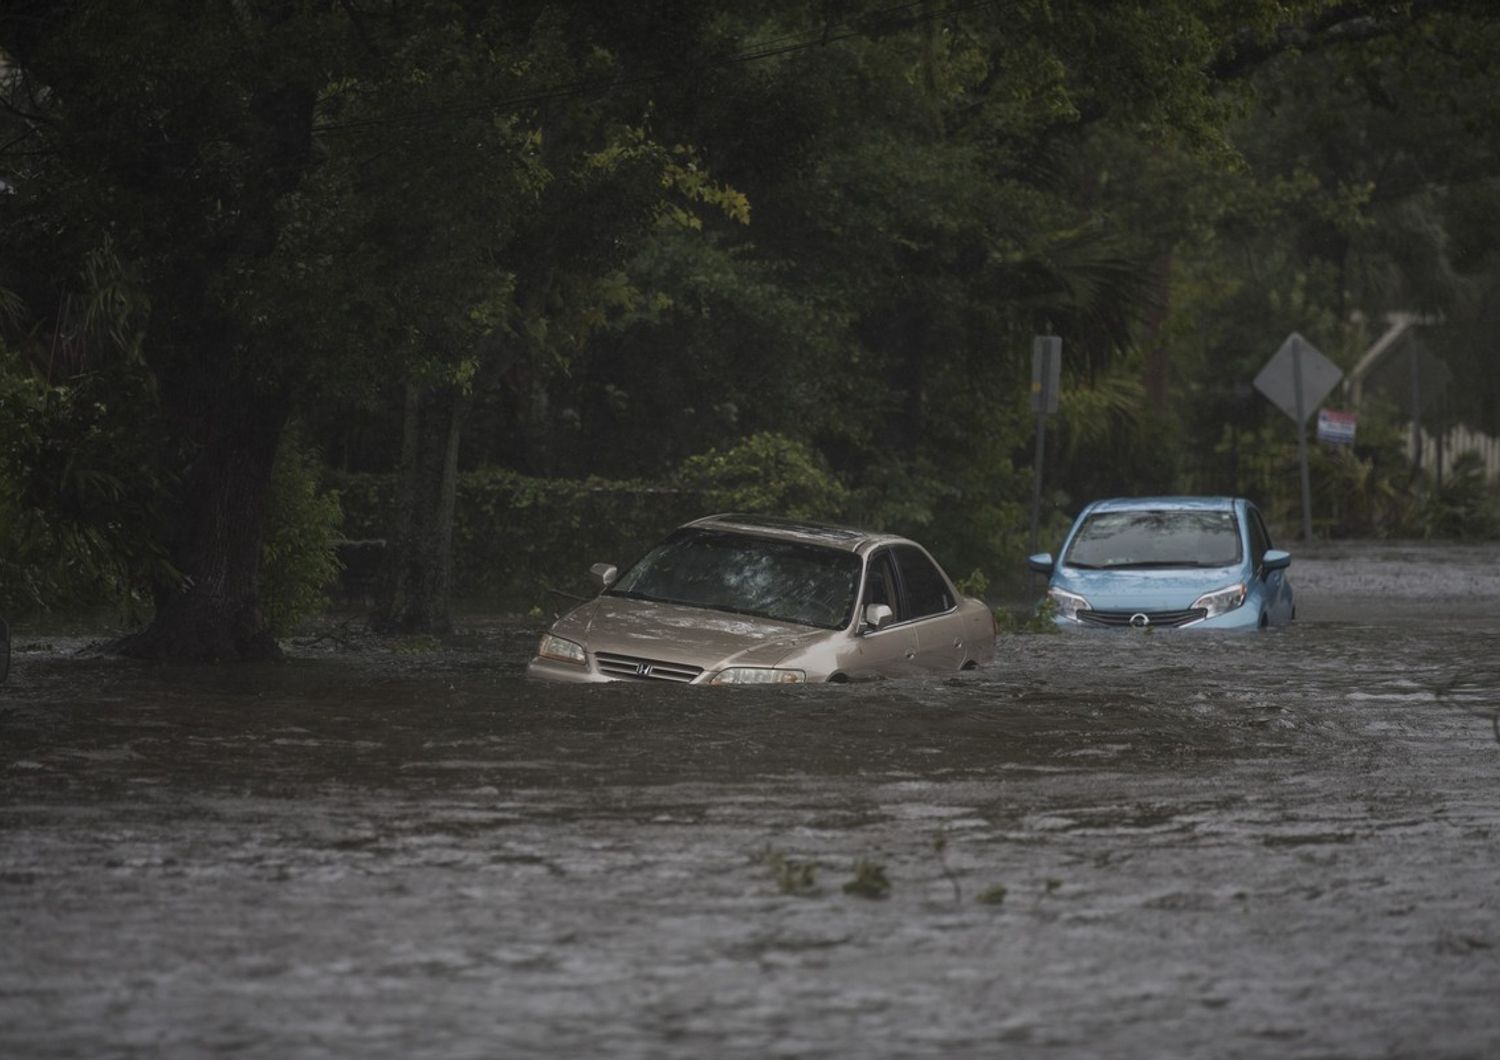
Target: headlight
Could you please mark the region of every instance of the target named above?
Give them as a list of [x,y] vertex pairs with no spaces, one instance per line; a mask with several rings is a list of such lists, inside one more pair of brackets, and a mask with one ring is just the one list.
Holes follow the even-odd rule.
[[1206,608],[1208,619],[1232,610],[1242,605],[1246,596],[1246,587],[1242,582],[1204,594],[1194,601],[1193,608]]
[[1078,614],[1080,610],[1091,609],[1091,605],[1083,596],[1057,588],[1052,587],[1047,590],[1047,596],[1055,608],[1057,615],[1072,621],[1078,621]]
[[804,683],[806,679],[805,671],[797,669],[782,669],[758,667],[730,667],[718,673],[710,683],[715,685],[732,684],[779,684]]
[[586,650],[579,644],[547,632],[542,636],[537,653],[539,657],[578,665],[586,664]]

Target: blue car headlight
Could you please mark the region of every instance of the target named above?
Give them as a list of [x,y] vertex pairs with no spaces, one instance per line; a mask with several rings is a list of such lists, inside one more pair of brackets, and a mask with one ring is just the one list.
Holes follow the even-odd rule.
[[1073,621],[1078,621],[1078,611],[1091,609],[1091,605],[1085,597],[1054,587],[1050,587],[1047,591],[1047,598],[1053,606],[1057,616]]
[[1203,594],[1193,602],[1193,608],[1202,608],[1206,610],[1206,618],[1212,618],[1230,611],[1242,605],[1246,597],[1246,587],[1242,582]]

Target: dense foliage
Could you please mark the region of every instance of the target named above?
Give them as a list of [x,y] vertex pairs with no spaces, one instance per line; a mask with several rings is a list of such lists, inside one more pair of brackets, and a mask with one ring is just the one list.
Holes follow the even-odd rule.
[[[163,657],[255,656],[319,599],[330,565],[334,501],[302,452],[321,452],[350,512],[343,536],[391,538],[382,612],[391,628],[443,624],[451,585],[514,599],[571,576],[585,554],[620,556],[677,509],[743,507],[869,522],[916,534],[973,585],[1005,576],[1023,552],[1032,490],[1031,336],[1062,336],[1065,388],[1046,448],[1044,535],[1092,495],[1181,489],[1252,494],[1290,533],[1298,507],[1293,426],[1248,384],[1288,332],[1297,329],[1347,371],[1397,311],[1422,314],[1428,384],[1411,409],[1405,384],[1373,378],[1354,449],[1314,450],[1319,533],[1483,535],[1494,527],[1492,493],[1472,463],[1441,483],[1415,475],[1402,439],[1407,419],[1500,431],[1500,362],[1494,355],[1500,187],[1490,163],[1500,145],[1500,14],[1488,0],[1164,0],[1160,3],[762,0],[728,6],[673,0],[624,5],[450,1],[173,5],[10,0],[0,17],[0,606],[16,611],[100,599],[151,604],[154,622],[130,650]],[[586,498],[653,497],[636,519]]]
[[268,524],[262,547],[262,609],[272,635],[287,636],[302,620],[320,612],[330,603],[327,592],[338,580],[340,569],[336,550],[343,536],[344,515],[337,492],[324,489],[321,465],[316,454],[303,444],[299,433],[294,430],[284,437],[273,466],[268,507]]

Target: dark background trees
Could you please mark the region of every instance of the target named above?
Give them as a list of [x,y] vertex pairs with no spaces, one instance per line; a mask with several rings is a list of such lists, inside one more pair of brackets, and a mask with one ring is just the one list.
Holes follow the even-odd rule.
[[[1,603],[10,608],[137,594],[152,617],[124,649],[155,657],[247,658],[276,651],[262,565],[284,561],[287,519],[329,520],[326,506],[287,511],[277,469],[310,466],[277,450],[310,450],[341,471],[396,474],[381,532],[391,542],[373,622],[392,631],[446,627],[460,475],[489,469],[559,480],[599,476],[713,489],[711,473],[826,480],[827,512],[919,533],[958,572],[1003,572],[1020,548],[1030,490],[1029,347],[1036,331],[1061,334],[1068,368],[1046,494],[1057,514],[1098,492],[1247,488],[1203,455],[1230,446],[1265,464],[1284,441],[1246,385],[1288,330],[1299,329],[1347,367],[1388,311],[1441,313],[1443,328],[1426,337],[1462,379],[1444,413],[1494,430],[1499,387],[1492,344],[1500,188],[1494,182],[1496,15],[1489,3],[966,3],[553,4],[372,3],[131,4],[13,0],[0,9],[0,292]],[[790,504],[772,482],[749,498]]]

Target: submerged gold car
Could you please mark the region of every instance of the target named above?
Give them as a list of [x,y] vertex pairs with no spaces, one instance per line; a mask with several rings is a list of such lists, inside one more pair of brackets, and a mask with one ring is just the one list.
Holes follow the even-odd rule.
[[715,685],[832,682],[962,670],[990,662],[995,654],[995,620],[986,603],[961,595],[941,568],[919,544],[895,535],[765,516],[720,514],[682,525],[622,575],[609,563],[591,568],[601,594],[559,618],[544,635],[527,671],[534,678],[569,682],[652,681]]

